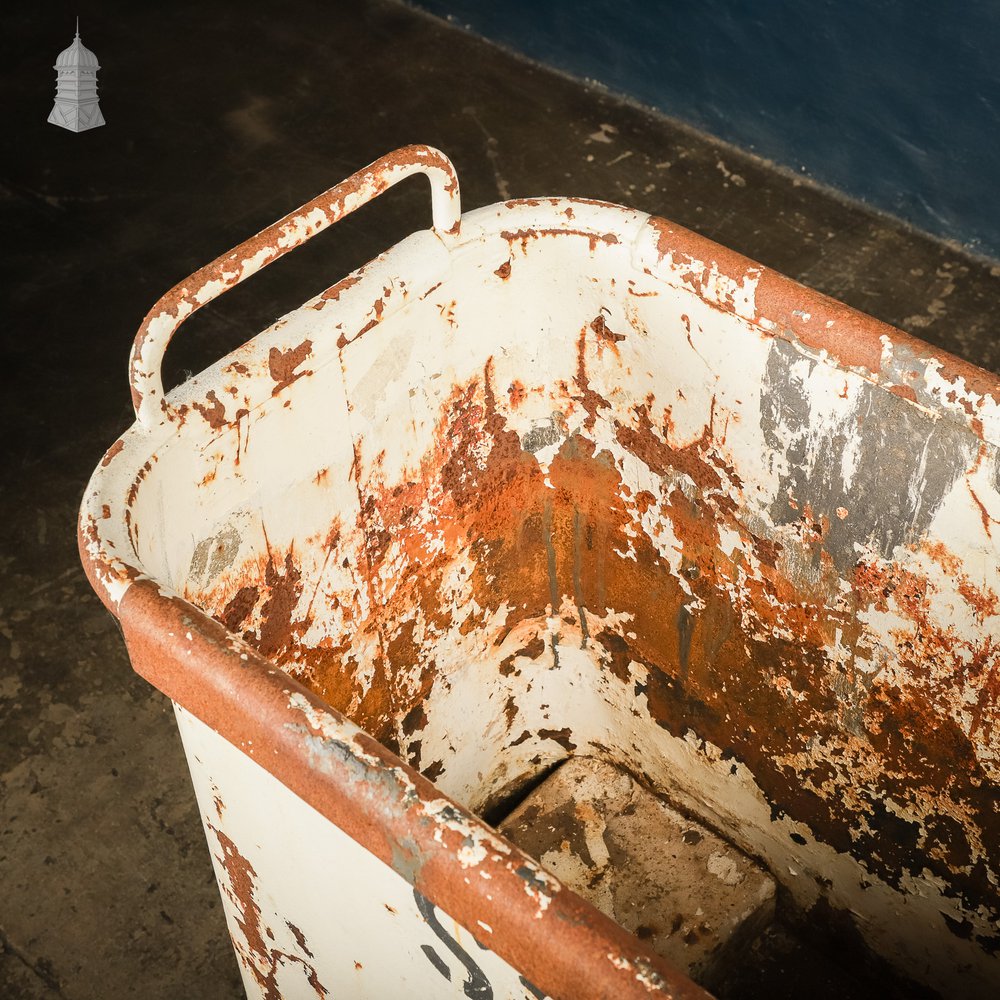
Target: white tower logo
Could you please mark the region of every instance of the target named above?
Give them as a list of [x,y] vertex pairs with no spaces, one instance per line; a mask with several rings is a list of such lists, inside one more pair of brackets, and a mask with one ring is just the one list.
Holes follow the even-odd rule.
[[78,132],[104,125],[105,121],[99,106],[97,92],[97,72],[100,68],[96,55],[82,44],[79,34],[79,19],[73,43],[58,56],[54,67],[57,74],[57,82],[55,102],[48,119],[50,123]]

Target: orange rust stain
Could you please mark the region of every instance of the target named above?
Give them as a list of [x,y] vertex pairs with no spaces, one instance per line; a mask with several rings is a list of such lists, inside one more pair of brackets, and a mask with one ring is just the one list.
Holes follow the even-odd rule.
[[213,429],[218,429],[226,425],[225,405],[217,397],[215,390],[210,390],[206,396],[208,405],[197,402],[192,403],[193,408],[197,410]]
[[887,388],[889,392],[899,397],[913,402],[917,401],[916,393],[912,387],[899,385],[894,385]]
[[597,342],[599,349],[604,346],[609,346],[617,358],[618,352],[617,345],[626,339],[625,335],[616,333],[609,328],[602,311],[590,322],[590,327],[597,337]]
[[966,482],[967,489],[971,496],[979,511],[982,524],[988,538],[992,538],[991,527],[989,526],[1000,522],[990,516],[987,510],[970,484]]
[[126,504],[129,508],[133,506],[137,497],[138,491],[142,483],[152,467],[151,461],[147,460],[141,468],[130,486],[126,496]]
[[588,327],[584,325],[581,329],[577,344],[577,366],[574,380],[581,394],[578,398],[587,414],[584,425],[587,430],[593,430],[600,408],[609,408],[607,401],[598,393],[591,388],[587,372],[586,351],[586,336]]
[[342,293],[357,284],[361,279],[362,275],[349,275],[326,290],[321,295],[321,300],[325,303],[331,301],[338,301]]
[[[232,839],[209,823],[222,851],[219,861],[227,873],[229,885],[223,888],[237,909],[236,923],[242,933],[242,940],[234,939],[234,945],[242,960],[242,964],[250,973],[260,988],[263,1000],[281,1000],[282,994],[278,984],[278,972],[290,958],[301,966],[308,982],[319,998],[329,996],[328,992],[322,985],[312,964],[300,955],[289,955],[267,942],[275,940],[274,931],[267,925],[257,900],[257,873],[251,864],[241,853]],[[305,936],[291,923],[286,924],[292,932],[300,951],[310,959],[314,957],[306,945]]]
[[217,617],[228,630],[236,633],[252,614],[260,598],[260,590],[258,586],[242,586],[226,604],[222,611]]
[[276,347],[271,348],[268,359],[270,376],[276,384],[272,390],[272,395],[276,395],[284,388],[308,372],[296,372],[296,370],[311,353],[312,349],[312,341],[307,339],[295,347],[282,351]]
[[111,462],[122,450],[124,446],[124,441],[119,439],[108,449],[101,462],[101,467],[107,467]]
[[927,596],[928,581],[919,575],[896,564],[886,564],[879,561],[859,561],[854,570],[853,582],[856,594],[863,598],[865,603],[879,611],[887,611],[889,599],[893,599],[913,620],[921,620],[928,607]]
[[985,620],[1000,613],[1000,598],[990,587],[976,585],[963,570],[963,561],[939,541],[930,542],[924,539],[919,547],[935,560],[955,583],[958,592],[972,610],[979,623],[983,624]]
[[583,230],[555,228],[543,228],[539,229],[526,228],[513,231],[505,230],[500,233],[500,237],[511,243],[521,242],[522,252],[526,252],[528,242],[533,239],[543,238],[549,236],[573,235],[585,237],[588,241],[591,253],[595,252],[598,244],[615,245],[620,242],[617,235],[610,232],[602,234],[597,234]]
[[527,392],[523,384],[520,380],[515,380],[509,386],[507,392],[511,407],[514,409],[518,408],[523,401],[527,398]]

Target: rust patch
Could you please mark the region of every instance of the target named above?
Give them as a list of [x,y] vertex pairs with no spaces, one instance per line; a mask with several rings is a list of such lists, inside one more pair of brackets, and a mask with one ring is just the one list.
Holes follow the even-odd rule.
[[272,395],[276,395],[287,386],[309,372],[296,372],[297,369],[311,353],[312,347],[312,341],[307,339],[296,347],[283,351],[274,346],[270,349],[268,360],[271,379],[276,383],[272,391]]
[[576,397],[583,407],[587,414],[584,425],[587,430],[592,430],[595,425],[599,410],[609,408],[608,402],[598,393],[591,388],[587,373],[586,354],[586,340],[587,326],[583,326],[580,332],[577,343],[577,366],[574,380],[580,392],[580,396]]
[[210,390],[205,397],[209,405],[196,402],[192,403],[193,408],[197,410],[213,429],[219,429],[227,424],[224,404],[218,398],[215,390]]
[[559,729],[552,729],[540,728],[538,731],[538,736],[543,739],[550,740],[557,743],[572,754],[577,748],[577,744],[572,739],[572,730],[567,727]]
[[252,614],[260,598],[260,589],[256,586],[244,586],[239,589],[232,599],[228,601],[218,618],[230,632],[237,632]]
[[523,384],[520,380],[514,380],[509,386],[507,391],[510,404],[512,408],[518,408],[527,397],[527,392]]
[[[961,892],[966,905],[997,907],[997,891],[973,862],[972,837],[1000,843],[999,821],[967,735],[948,719],[944,689],[914,715],[920,696],[904,699],[862,672],[858,611],[895,609],[913,621],[921,643],[902,655],[898,666],[920,684],[930,662],[955,662],[954,681],[977,689],[972,732],[992,730],[997,688],[996,654],[988,642],[964,665],[954,641],[936,629],[930,618],[928,580],[875,559],[857,563],[846,600],[837,597],[837,574],[826,550],[831,518],[840,521],[848,512],[816,512],[808,501],[796,502],[795,533],[782,541],[749,531],[731,494],[744,486],[718,451],[715,402],[703,433],[692,442],[676,447],[670,407],[658,408],[652,397],[634,406],[629,421],[612,423],[618,443],[671,485],[659,500],[647,491],[632,492],[612,457],[579,433],[564,439],[549,466],[549,484],[497,409],[490,361],[479,378],[455,387],[443,405],[433,453],[423,458],[421,478],[391,485],[361,480],[365,572],[371,580],[391,574],[398,584],[378,612],[385,645],[367,690],[359,689],[349,643],[306,650],[299,641],[306,622],[294,620],[302,586],[293,553],[269,558],[259,648],[271,655],[300,651],[304,681],[339,706],[353,705],[352,718],[384,743],[408,742],[410,757],[419,762],[424,702],[439,673],[428,638],[477,631],[504,601],[509,610],[497,643],[521,622],[541,620],[567,597],[584,629],[591,609],[628,608],[632,616],[627,632],[603,627],[590,636],[609,675],[631,689],[634,664],[649,675],[634,691],[656,724],[681,738],[690,728],[751,770],[777,816],[788,815],[838,851],[850,852],[891,885],[927,867]],[[947,834],[949,850],[931,861],[909,822],[886,813],[880,801],[913,802],[921,794],[940,804],[924,820]],[[597,320],[580,329],[576,385],[589,428],[609,408],[587,379],[586,337],[601,337]],[[472,560],[470,606],[462,612],[442,601],[444,575],[457,552]],[[678,578],[638,525],[640,518],[668,521],[684,551]],[[860,758],[831,755],[795,772],[779,762],[814,745],[844,746],[845,724],[866,749]],[[527,661],[559,653],[538,633],[526,645],[497,664],[500,675],[511,676]],[[838,791],[869,758],[878,764],[859,795],[861,812],[846,806]],[[959,592],[981,620],[997,611],[997,596],[959,579]],[[721,528],[743,540],[760,564],[753,573],[721,552]],[[816,570],[815,579],[789,575],[789,544]],[[851,657],[841,667],[831,667],[826,650],[838,632]],[[542,736],[573,741],[556,720]],[[253,593],[225,608],[237,621]],[[502,707],[509,726],[519,717],[512,699]],[[445,765],[438,759],[424,773],[437,777]],[[946,567],[951,557],[943,548],[932,555]]]
[[326,290],[321,294],[320,298],[324,305],[328,302],[334,302],[339,301],[341,295],[346,291],[353,287],[362,279],[363,275],[357,274],[353,275],[349,275]]
[[[319,1000],[324,1000],[330,995],[319,979],[315,967],[303,957],[270,946],[265,939],[265,935],[273,942],[274,934],[264,921],[256,894],[257,873],[228,836],[208,823],[222,849],[222,857],[218,859],[227,874],[229,885],[223,887],[237,911],[236,921],[243,937],[242,941],[234,940],[234,945],[243,965],[251,974],[260,988],[263,1000],[283,1000],[277,981],[278,968],[290,962],[301,966],[305,978]],[[306,945],[304,936],[291,923],[286,921],[297,943],[309,958],[313,957]]]
[[978,509],[983,527],[987,537],[992,538],[991,524],[996,524],[1000,522],[990,516],[986,508],[970,484],[967,481],[966,485],[969,493],[975,504]]
[[[284,559],[284,572],[280,571],[269,551],[265,572],[265,585],[268,596],[262,607],[259,634],[253,638],[262,655],[272,657],[285,649],[293,630],[292,617],[302,593],[301,573],[295,562],[293,551],[288,551]],[[252,589],[242,588],[250,594]]]
[[605,344],[610,346],[617,354],[616,347],[617,344],[623,342],[626,338],[624,334],[616,334],[608,327],[605,319],[603,313],[599,313],[591,322],[590,327],[597,337],[599,344]]
[[101,467],[107,467],[111,462],[122,450],[124,446],[124,441],[119,439],[108,449],[101,461]]
[[916,393],[912,387],[899,385],[888,386],[888,391],[900,398],[908,400],[912,402],[917,402],[917,398]]
[[528,242],[534,239],[543,238],[548,236],[573,235],[584,237],[588,240],[591,254],[595,252],[598,244],[602,243],[609,246],[619,244],[618,236],[610,232],[600,234],[578,229],[562,228],[546,228],[532,229],[528,228],[514,231],[507,230],[501,231],[500,236],[511,244],[519,242],[521,244],[522,252],[526,252]]
[[508,676],[516,671],[515,660],[522,657],[536,661],[545,651],[545,641],[540,635],[536,635],[523,647],[501,660],[498,668],[501,676]]

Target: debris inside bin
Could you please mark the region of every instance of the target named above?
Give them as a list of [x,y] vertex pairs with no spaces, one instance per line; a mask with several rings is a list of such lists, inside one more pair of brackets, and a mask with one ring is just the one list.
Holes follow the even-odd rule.
[[768,870],[706,826],[690,818],[638,782],[626,770],[598,758],[573,756],[564,761],[526,794],[497,828],[558,878],[722,1000],[916,1000],[934,995],[876,962],[863,946],[831,936],[824,928],[789,929],[776,911],[777,887]]
[[543,782],[501,823],[498,829],[568,886],[594,904],[704,986],[712,987],[740,957],[758,933],[771,923],[775,909],[776,884],[767,871],[703,825],[682,815],[636,782],[625,770],[595,758],[574,756]]

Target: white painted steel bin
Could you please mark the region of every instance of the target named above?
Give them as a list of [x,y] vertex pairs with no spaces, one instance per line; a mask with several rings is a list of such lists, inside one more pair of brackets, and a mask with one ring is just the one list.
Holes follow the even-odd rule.
[[[789,920],[825,915],[860,932],[874,954],[941,991],[961,976],[965,996],[994,997],[998,979],[997,649],[998,393],[997,379],[665,221],[615,205],[560,197],[506,202],[460,216],[457,179],[442,153],[414,146],[383,158],[176,287],[152,309],[137,337],[130,370],[137,422],[106,454],[87,490],[79,523],[82,556],[96,591],[122,624],[134,667],[173,700],[249,997],[701,997],[701,989],[481,821],[571,753],[611,760],[767,865],[782,887]],[[206,371],[165,395],[158,370],[171,335],[191,312],[411,173],[430,178],[434,223],[312,299]]]

